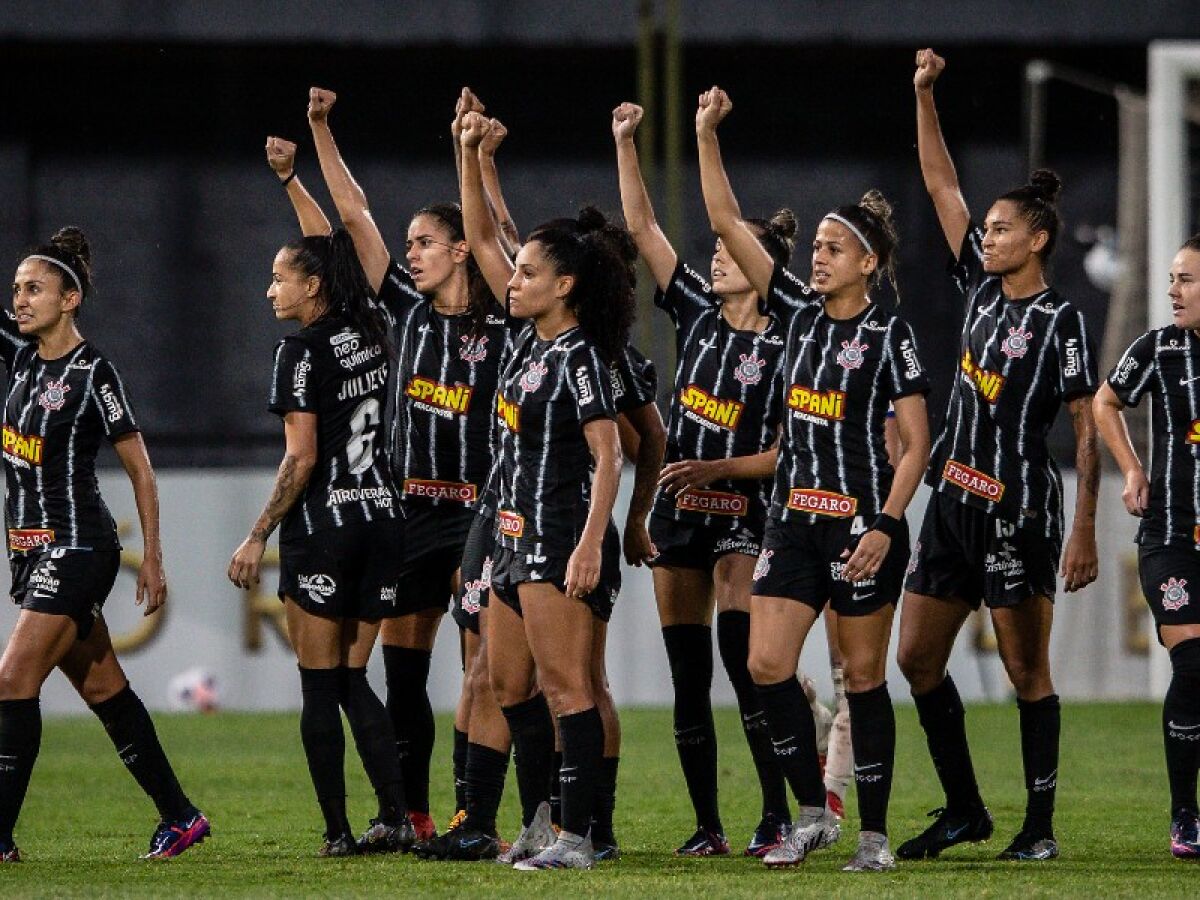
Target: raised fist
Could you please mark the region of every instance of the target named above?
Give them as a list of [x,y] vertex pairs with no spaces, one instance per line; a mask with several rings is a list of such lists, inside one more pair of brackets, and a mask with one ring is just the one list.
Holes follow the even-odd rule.
[[494,155],[496,151],[507,135],[507,129],[496,117],[489,120],[489,128],[486,132],[480,145],[480,153],[488,155]]
[[472,111],[482,113],[486,110],[483,104],[470,88],[464,86],[456,100],[455,109],[455,115],[451,126],[452,134],[456,139],[461,132],[465,116]]
[[700,95],[696,118],[696,124],[697,132],[706,131],[715,131],[720,122],[732,111],[733,103],[723,89],[715,86]]
[[478,148],[490,130],[492,125],[491,121],[478,112],[473,111],[466,114],[463,121],[460,139],[462,146],[466,148]]
[[917,90],[929,91],[945,67],[945,60],[929,48],[918,50],[916,57],[916,70],[914,76],[914,85]]
[[266,143],[266,154],[268,163],[272,169],[280,178],[285,178],[293,172],[296,150],[296,144],[280,137],[269,136]]
[[644,115],[644,109],[636,104],[629,102],[623,102],[613,110],[612,130],[614,138],[618,140],[632,139]]
[[322,88],[310,87],[309,103],[307,113],[309,120],[313,122],[326,120],[329,113],[336,100],[336,93]]

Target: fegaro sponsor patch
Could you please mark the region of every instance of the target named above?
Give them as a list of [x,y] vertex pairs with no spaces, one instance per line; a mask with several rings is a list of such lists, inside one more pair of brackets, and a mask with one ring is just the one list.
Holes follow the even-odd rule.
[[449,500],[464,503],[473,503],[477,498],[477,489],[475,484],[446,481],[419,479],[406,479],[403,484],[402,491],[403,495],[442,500]]
[[709,514],[733,516],[745,516],[748,511],[748,497],[735,493],[692,489],[677,496],[676,503],[677,509]]
[[520,433],[520,408],[516,404],[511,402],[501,394],[497,392],[497,416],[504,424],[510,432],[516,433]]
[[474,388],[464,384],[446,385],[424,376],[417,375],[412,378],[406,388],[406,394],[415,401],[440,409],[466,415]]
[[973,494],[994,502],[999,502],[1003,495],[1005,488],[1004,484],[975,469],[951,459],[946,462],[942,476],[944,480]]
[[998,373],[980,367],[974,360],[969,349],[964,352],[961,362],[961,371],[976,388],[982,397],[990,403],[995,403],[1005,381],[1004,377]]
[[792,385],[788,392],[787,401],[789,408],[797,412],[828,421],[838,421],[844,418],[845,393],[838,390],[816,391],[801,385]]
[[512,538],[519,538],[523,536],[525,520],[523,516],[518,513],[507,510],[500,510],[498,513],[498,521],[499,529],[502,535]]
[[56,533],[51,529],[8,529],[8,536],[9,550],[13,552],[25,552],[46,547],[53,543]]
[[392,491],[386,487],[367,487],[365,488],[330,489],[328,493],[327,506],[332,507],[350,503],[371,502],[378,508],[391,508],[393,501]]
[[26,436],[7,425],[3,425],[2,440],[3,452],[8,461],[17,465],[28,468],[30,464],[40,466],[42,462],[44,439],[38,436]]
[[787,504],[788,508],[798,511],[839,518],[854,516],[857,508],[857,498],[824,490],[795,488],[790,490]]
[[690,384],[680,391],[679,402],[687,410],[697,415],[703,420],[729,430],[735,430],[744,406],[741,402],[730,399],[720,399],[694,384]]

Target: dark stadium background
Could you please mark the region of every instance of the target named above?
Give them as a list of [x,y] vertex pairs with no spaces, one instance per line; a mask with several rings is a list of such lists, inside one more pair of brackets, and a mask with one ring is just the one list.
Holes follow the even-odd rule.
[[[410,212],[426,202],[456,197],[448,128],[458,87],[469,83],[511,131],[498,156],[506,197],[522,230],[588,202],[619,212],[609,112],[621,100],[636,99],[639,7],[664,22],[668,3],[447,0],[435,3],[222,2],[7,3],[0,7],[2,114],[0,118],[0,258],[13,267],[23,251],[64,224],[79,224],[93,241],[98,290],[85,309],[80,327],[124,369],[158,466],[270,465],[280,453],[279,425],[264,410],[272,346],[286,328],[274,322],[264,296],[273,252],[296,231],[291,210],[263,158],[264,137],[275,133],[300,142],[299,174],[330,210],[308,138],[305,107],[311,83],[338,91],[332,129],[394,252],[400,252]],[[711,245],[695,170],[692,122],[697,92],[716,82],[731,92],[736,110],[720,132],[727,163],[744,211],[757,216],[787,204],[800,216],[801,242],[792,268],[807,274],[806,243],[820,214],[877,186],[894,202],[901,231],[902,312],[913,324],[938,384],[930,408],[940,413],[954,357],[931,349],[952,345],[959,326],[956,299],[943,273],[946,252],[915,161],[911,79],[915,48],[932,44],[949,62],[937,92],[943,123],[972,210],[981,218],[990,199],[1026,176],[1024,63],[1040,57],[1144,90],[1148,39],[1200,37],[1200,2],[970,2],[681,2],[682,256],[706,272]],[[1052,83],[1045,156],[1066,182],[1061,208],[1068,222],[1055,263],[1054,284],[1086,311],[1099,341],[1107,297],[1087,280],[1073,226],[1115,222],[1117,167],[1116,106],[1112,99]],[[669,390],[670,332],[655,312],[645,308],[635,337],[659,361]],[[660,218],[666,216],[661,141],[656,192]],[[658,53],[659,114],[665,72]]]

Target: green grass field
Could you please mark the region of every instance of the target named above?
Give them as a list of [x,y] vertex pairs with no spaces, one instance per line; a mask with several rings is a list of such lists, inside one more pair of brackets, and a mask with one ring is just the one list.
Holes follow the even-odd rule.
[[[1149,704],[1076,704],[1065,707],[1057,824],[1062,858],[1043,864],[1000,863],[992,859],[1020,825],[1024,802],[1015,705],[972,706],[968,719],[981,786],[997,822],[997,834],[989,844],[953,848],[939,861],[903,865],[894,873],[849,875],[838,870],[852,852],[857,829],[852,799],[843,839],[798,869],[770,872],[753,859],[676,860],[669,852],[693,827],[671,739],[670,714],[656,709],[623,712],[625,739],[616,818],[624,858],[589,872],[518,873],[492,864],[437,864],[408,857],[317,860],[321,826],[300,748],[297,715],[158,716],[158,728],[190,794],[212,818],[215,836],[172,862],[139,863],[155,821],[152,808],[123,769],[97,721],[88,717],[50,719],[17,836],[26,862],[0,868],[0,897],[127,896],[345,896],[395,894],[498,896],[632,896],[701,895],[709,898],[776,895],[871,896],[1198,896],[1200,867],[1172,860],[1167,851],[1166,791],[1157,707]],[[890,822],[894,844],[918,831],[940,796],[912,708],[898,709],[899,748]],[[743,846],[758,817],[757,788],[734,711],[720,710],[722,812],[731,843]],[[439,719],[433,791],[435,817],[442,824],[452,813],[448,719]],[[353,756],[347,768],[352,822],[365,825],[374,800]],[[514,778],[510,778],[501,815],[501,830],[511,839],[517,818]]]

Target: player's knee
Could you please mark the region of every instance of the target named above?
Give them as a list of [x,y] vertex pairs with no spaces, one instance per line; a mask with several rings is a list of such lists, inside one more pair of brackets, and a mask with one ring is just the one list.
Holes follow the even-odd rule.
[[1018,657],[1005,660],[1005,668],[1017,696],[1023,700],[1037,700],[1054,692],[1048,666],[1042,661]]
[[747,661],[747,667],[754,683],[758,685],[777,684],[795,673],[790,672],[768,653],[752,646]]
[[515,678],[502,671],[493,670],[490,674],[490,688],[498,704],[502,707],[514,706],[521,703],[529,698],[529,686],[524,678]]
[[28,699],[38,696],[39,686],[31,684],[28,676],[23,677],[20,673],[8,668],[0,668],[0,700],[19,700]]
[[[921,653],[919,647],[902,645],[898,649],[897,658],[898,666],[908,682],[914,694],[923,694],[936,688],[943,678],[943,673],[935,666],[931,662],[927,654]],[[851,686],[849,690],[858,690]]]
[[851,693],[863,693],[879,687],[883,682],[884,678],[874,665],[859,667],[852,665],[845,665],[844,672],[845,682],[847,691]]
[[543,681],[542,687],[552,714],[557,717],[583,711],[596,705],[589,680],[582,680],[576,683],[569,682],[565,680]]

